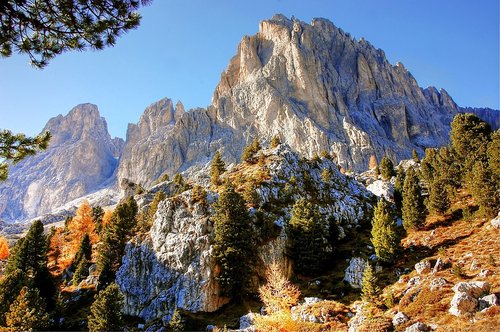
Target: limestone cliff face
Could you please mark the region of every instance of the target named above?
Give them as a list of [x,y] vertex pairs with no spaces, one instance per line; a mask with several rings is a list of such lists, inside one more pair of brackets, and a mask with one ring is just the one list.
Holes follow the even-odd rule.
[[[279,14],[270,19],[261,22],[259,31],[256,35],[243,38],[235,55],[222,75],[213,95],[212,104],[208,109],[195,109],[180,115],[169,100],[163,100],[147,109],[137,125],[130,125],[125,152],[121,161],[119,175],[137,183],[148,184],[165,171],[170,175],[210,160],[216,150],[221,149],[226,160],[233,162],[238,160],[244,146],[255,137],[267,141],[276,134],[295,150],[310,156],[323,150],[335,153],[338,164],[354,170],[366,170],[370,155],[375,154],[379,159],[386,154],[398,160],[410,157],[412,149],[422,152],[427,147],[445,144],[448,140],[449,124],[459,108],[445,90],[439,91],[432,87],[421,89],[414,78],[400,63],[393,65],[388,62],[383,52],[364,40],[357,41],[325,19],[315,19],[311,24],[289,19]],[[152,109],[159,110],[165,120],[153,128],[147,120],[151,118]]]
[[97,106],[90,104],[81,104],[72,109],[68,115],[64,116],[60,115],[49,120],[42,132],[49,131],[53,134],[48,150],[26,159],[11,167],[8,180],[0,185],[0,219],[7,221],[12,221],[32,218],[54,210],[65,203],[93,192],[106,185],[107,181],[112,181],[117,165],[123,141],[119,139],[111,139],[107,129],[106,121],[100,116]]
[[[175,307],[194,312],[199,311],[214,311],[227,302],[228,298],[220,297],[218,284],[216,280],[217,268],[212,246],[214,238],[213,225],[210,220],[213,210],[206,205],[192,202],[192,191],[187,191],[182,194],[168,199],[159,205],[151,231],[142,239],[136,239],[128,243],[116,280],[125,296],[124,313],[148,320],[165,317],[167,322]],[[285,266],[285,251],[286,236],[283,230],[291,216],[291,209],[296,195],[306,197],[316,195],[326,220],[335,220],[329,227],[338,227],[339,238],[356,228],[365,217],[365,211],[371,207],[367,201],[371,195],[358,183],[340,173],[335,163],[328,159],[324,158],[314,163],[304,161],[286,145],[281,145],[274,149],[264,150],[263,154],[267,161],[265,167],[269,176],[257,189],[261,204],[275,206],[269,211],[264,210],[265,218],[275,224],[278,230],[276,237],[266,239],[258,249],[257,258],[253,265],[254,286],[257,287],[267,265],[272,261],[280,262]],[[252,170],[237,168],[223,176],[229,178],[240,178]],[[292,193],[286,193],[285,185],[293,175],[296,179],[295,185],[297,189]],[[255,234],[266,233],[260,236],[269,236],[259,222],[254,220]],[[327,182],[320,176],[324,169],[330,170],[331,180]],[[217,199],[217,194],[208,190],[208,203]]]

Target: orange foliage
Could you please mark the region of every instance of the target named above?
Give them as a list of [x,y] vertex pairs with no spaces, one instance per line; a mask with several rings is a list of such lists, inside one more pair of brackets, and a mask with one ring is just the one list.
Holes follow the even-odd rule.
[[7,240],[4,237],[0,236],[0,260],[6,260],[9,256],[9,248]]
[[266,271],[266,275],[267,283],[259,288],[259,295],[265,306],[265,310],[270,314],[276,313],[282,311],[288,311],[293,306],[297,304],[300,296],[300,290],[287,280],[279,265],[273,262]]
[[369,161],[369,168],[370,170],[376,168],[377,164],[377,160],[375,155],[371,155]]
[[106,210],[103,216],[102,221],[102,225],[103,229],[107,224],[109,224],[111,218],[113,214],[114,213],[110,210]]
[[49,255],[49,264],[55,267],[53,273],[58,274],[68,267],[69,267],[73,260],[75,255],[78,250],[82,239],[87,232],[93,245],[99,241],[99,237],[96,231],[96,226],[92,217],[92,208],[88,201],[84,201],[77,211],[75,216],[67,224],[66,233],[63,229],[58,228],[52,237],[50,242]]

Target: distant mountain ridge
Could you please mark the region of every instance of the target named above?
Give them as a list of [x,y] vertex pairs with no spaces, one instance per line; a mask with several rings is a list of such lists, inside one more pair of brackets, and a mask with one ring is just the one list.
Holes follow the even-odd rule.
[[146,109],[137,124],[129,124],[126,141],[110,138],[105,120],[100,116],[96,106],[91,104],[77,105],[66,117],[60,116],[49,120],[44,130],[50,130],[54,135],[49,149],[12,167],[10,179],[0,185],[0,220],[9,222],[29,219],[51,211],[68,202],[106,187],[115,189],[125,179],[148,188],[162,175],[187,171],[191,174],[204,167],[219,149],[227,163],[238,162],[244,146],[256,138],[266,143],[276,134],[295,151],[310,156],[325,150],[334,155],[336,162],[344,168],[359,171],[366,170],[370,156],[375,155],[379,160],[386,154],[396,161],[410,157],[413,148],[421,154],[425,148],[447,144],[452,117],[459,112],[472,111],[498,128],[498,110],[460,108],[445,90],[432,87],[423,89],[401,63],[393,65],[388,62],[383,51],[374,47],[364,39],[356,40],[326,19],[315,19],[309,24],[279,14],[270,19],[261,21],[257,35],[243,37],[236,54],[222,74],[209,107],[185,111],[183,105],[166,98],[152,104]]

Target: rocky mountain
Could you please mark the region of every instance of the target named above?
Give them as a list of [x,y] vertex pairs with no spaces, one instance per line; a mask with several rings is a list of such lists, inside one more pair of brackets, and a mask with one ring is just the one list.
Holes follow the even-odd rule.
[[[244,37],[214,92],[211,107],[192,110],[174,120],[172,102],[163,100],[149,107],[137,125],[130,126],[124,155],[120,165],[119,176],[148,185],[164,172],[171,175],[207,160],[219,148],[227,160],[237,161],[244,146],[255,137],[266,140],[277,134],[295,150],[310,156],[324,150],[335,153],[337,162],[347,169],[366,170],[370,155],[375,154],[379,159],[386,154],[397,160],[410,157],[412,149],[422,152],[426,147],[445,144],[448,139],[449,125],[453,117],[460,109],[446,91],[432,87],[421,89],[412,75],[399,63],[394,66],[387,61],[384,52],[363,39],[357,41],[325,19],[316,19],[310,24],[278,15],[261,22],[257,35]],[[151,118],[152,108],[166,120],[152,129],[143,129]],[[164,137],[161,144],[156,143],[157,137]],[[149,160],[147,167],[141,160]]]
[[460,112],[465,113],[473,113],[484,121],[489,123],[491,126],[493,130],[498,130],[500,127],[500,111],[489,108],[488,108],[463,107],[465,108],[460,108]]
[[109,181],[114,181],[115,172],[124,142],[120,139],[112,139],[108,133],[105,119],[100,116],[97,106],[92,104],[81,104],[72,109],[67,116],[60,115],[49,120],[42,132],[49,131],[53,134],[48,150],[26,159],[11,167],[8,180],[0,184],[0,218],[7,222],[32,218],[51,211],[67,202],[86,195],[106,186]]

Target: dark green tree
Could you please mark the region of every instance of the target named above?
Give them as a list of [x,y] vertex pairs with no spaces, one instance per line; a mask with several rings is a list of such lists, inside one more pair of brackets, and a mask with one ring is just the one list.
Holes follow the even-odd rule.
[[6,315],[6,326],[15,331],[30,331],[43,330],[47,328],[49,323],[49,317],[47,313],[45,301],[40,297],[38,289],[24,286],[17,297],[12,303]]
[[413,168],[411,166],[407,172],[404,183],[403,192],[402,214],[404,227],[406,230],[424,227],[425,219],[425,208],[418,178]]
[[252,232],[251,221],[243,197],[233,189],[235,188],[230,185],[225,185],[220,193],[217,201],[214,205],[215,213],[211,219],[214,224],[214,253],[217,262],[220,267],[220,272],[217,278],[220,284],[222,293],[227,296],[241,295],[246,287],[249,277],[250,266],[252,265],[255,246]]
[[89,270],[90,264],[86,257],[82,257],[79,261],[73,276],[72,283],[76,286],[89,275]]
[[377,279],[372,267],[368,261],[367,263],[364,272],[362,280],[362,286],[361,297],[364,302],[369,303],[373,303],[375,300],[379,292],[379,289],[377,285]]
[[416,150],[414,148],[412,151],[412,158],[415,163],[419,163],[420,161],[420,159]]
[[429,188],[429,204],[430,210],[439,214],[443,214],[447,211],[450,206],[450,199],[449,199],[445,181],[438,179],[432,182]]
[[[45,150],[48,146],[51,136],[49,132],[33,137],[28,137],[23,134],[14,134],[8,130],[0,130],[0,181],[6,180],[8,176],[8,163],[4,161],[12,161],[14,164],[29,156],[33,155],[42,150]],[[3,20],[3,13],[2,8],[3,4],[0,4],[0,20]],[[3,24],[0,28],[0,44],[2,39],[2,34]],[[6,1],[11,3],[12,0]]]
[[0,326],[5,326],[5,315],[9,310],[11,304],[16,298],[20,292],[23,287],[29,284],[29,281],[26,275],[23,271],[17,269],[5,275],[0,279]]
[[123,297],[118,286],[114,282],[99,292],[90,308],[90,313],[88,317],[88,325],[89,331],[118,331],[123,329],[124,322],[121,312],[123,305]]
[[211,183],[215,185],[220,185],[220,176],[226,171],[225,164],[218,150],[215,154],[211,164],[210,176],[211,178]]
[[493,133],[491,137],[491,141],[488,146],[487,153],[489,167],[493,177],[494,181],[500,186],[500,130],[498,130]]
[[499,183],[495,181],[494,177],[486,162],[479,161],[474,164],[471,174],[472,180],[470,185],[470,189],[475,201],[479,206],[481,214],[487,217],[493,217],[498,211],[500,203]]
[[380,172],[384,180],[388,180],[393,176],[395,175],[394,168],[394,166],[392,162],[388,157],[384,156],[381,161],[380,164]]
[[294,262],[295,270],[299,273],[307,275],[313,275],[320,271],[326,255],[325,248],[328,241],[327,236],[326,222],[323,216],[319,212],[318,206],[304,199],[300,199],[293,205],[292,216],[285,229],[288,237],[287,254]]
[[381,262],[390,263],[396,258],[399,250],[399,240],[396,226],[395,217],[389,203],[382,198],[379,201],[374,211],[374,215],[372,220],[371,241],[374,247],[376,255]]
[[73,269],[76,269],[82,259],[85,258],[88,263],[91,259],[92,253],[92,246],[90,238],[90,237],[87,232],[82,239],[81,243],[80,244],[79,249],[75,255],[75,256],[72,263]]
[[399,165],[397,170],[395,183],[394,186],[394,200],[396,207],[396,208],[398,215],[401,215],[402,204],[403,190],[405,177],[406,175],[404,170],[402,166],[400,165]]
[[0,10],[0,54],[4,57],[9,57],[14,52],[27,54],[35,67],[42,68],[55,56],[67,51],[77,50],[81,51],[89,47],[98,51],[106,46],[113,46],[120,35],[138,26],[141,18],[137,10],[140,6],[151,2],[147,0],[114,0],[92,1],[61,1],[49,0],[45,1],[27,0],[6,0],[1,2]]
[[173,312],[172,316],[169,322],[169,326],[172,331],[184,331],[185,329],[185,325],[179,310],[178,308],[175,308]]
[[253,158],[254,154],[254,151],[252,146],[250,145],[246,145],[248,146],[245,146],[242,153],[241,160],[245,162],[251,162]]

